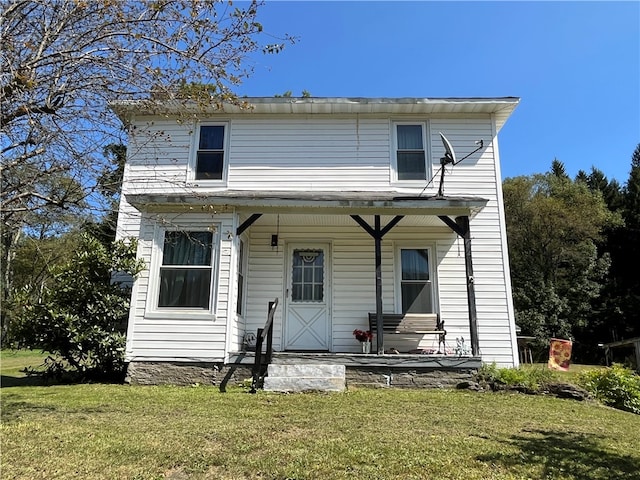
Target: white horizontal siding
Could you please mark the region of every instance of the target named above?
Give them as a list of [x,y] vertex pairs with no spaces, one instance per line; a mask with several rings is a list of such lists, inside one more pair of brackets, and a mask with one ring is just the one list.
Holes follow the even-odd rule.
[[[437,132],[442,131],[452,143],[459,159],[474,150],[476,140],[482,138],[485,142],[484,149],[456,166],[447,166],[446,189],[447,194],[461,193],[469,194],[468,187],[472,186],[476,195],[496,193],[492,185],[495,178],[495,157],[492,142],[492,123],[490,117],[471,119],[443,119],[424,117],[389,117],[375,118],[368,116],[339,118],[304,116],[292,117],[275,117],[231,115],[219,118],[227,123],[230,132],[226,159],[229,165],[227,183],[222,188],[241,190],[294,190],[302,188],[317,190],[389,190],[391,180],[391,122],[396,120],[429,121],[431,134],[429,139],[433,164],[432,175],[436,175],[440,166],[438,160],[445,153]],[[124,188],[125,192],[178,192],[183,193],[219,190],[221,186],[199,181],[197,185],[188,184],[188,165],[194,142],[195,124],[168,119],[139,119],[131,134]],[[426,193],[435,193],[439,180],[438,175]]]
[[[200,214],[181,215],[171,214],[162,215],[144,215],[141,224],[138,257],[145,261],[146,268],[135,280],[128,331],[126,357],[128,361],[170,360],[175,361],[191,361],[196,358],[202,361],[223,361],[227,347],[227,334],[230,321],[235,319],[235,303],[230,307],[235,294],[235,269],[232,265],[233,253],[233,234],[230,239],[227,232],[234,232],[233,216],[229,214],[208,215]],[[216,274],[214,278],[215,314],[208,314],[154,310],[152,306],[156,300],[154,290],[150,288],[150,281],[157,276],[155,264],[159,259],[154,259],[154,243],[157,239],[156,228],[162,226],[173,228],[185,227],[202,228],[213,224],[218,226],[216,249]],[[230,311],[234,319],[228,318]]]
[[[391,188],[391,122],[397,120],[428,120],[434,175],[440,166],[438,160],[444,153],[438,132],[442,131],[453,145],[459,159],[474,150],[476,140],[484,139],[484,149],[457,165],[447,167],[444,190],[445,195],[481,196],[490,202],[471,222],[471,230],[480,341],[484,360],[513,365],[516,357],[512,335],[513,313],[509,305],[510,286],[506,277],[506,245],[503,237],[504,215],[499,204],[501,198],[494,127],[489,117],[468,119],[403,117],[397,118],[306,116],[288,117],[237,115],[222,118],[230,125],[227,184],[223,186],[188,185],[187,178],[194,126],[169,119],[139,119],[129,145],[118,229],[119,238],[140,234],[139,257],[148,260],[152,257],[154,216],[141,221],[139,213],[126,203],[126,193],[178,193],[200,195],[227,188],[238,190],[337,190],[387,190]],[[254,331],[266,321],[267,303],[277,297],[282,301],[275,318],[275,343],[278,347],[282,342],[285,283],[285,246],[287,242],[316,240],[331,243],[332,293],[332,346],[335,351],[357,351],[358,346],[351,333],[353,329],[367,327],[366,313],[375,309],[373,241],[359,226],[280,226],[280,248],[271,249],[270,240],[277,227],[259,222],[247,231],[249,253],[246,316],[239,321],[235,316],[236,281],[234,240],[221,235],[221,256],[218,271],[216,324],[218,319],[226,326],[226,340],[207,350],[207,358],[223,358],[227,350],[239,347],[244,331]],[[433,246],[436,253],[440,313],[446,324],[449,342],[454,346],[456,337],[469,338],[463,243],[445,226],[416,229],[403,226],[401,221],[383,240],[383,299],[385,311],[395,311],[394,249],[398,242],[422,240]],[[128,341],[128,354],[156,355],[163,331],[159,322],[145,317],[151,281],[148,269],[135,282],[131,313],[132,325],[157,325],[157,331],[133,333]],[[166,358],[192,358],[203,349],[187,340],[191,336],[203,335],[208,339],[221,333],[211,324],[205,322],[187,326],[181,341],[172,342]],[[222,231],[235,232],[232,217],[227,216]],[[425,193],[432,194],[438,189],[439,175]]]
[[[221,359],[225,356],[225,348],[238,349],[243,332],[254,332],[265,324],[269,302],[279,297],[280,303],[274,320],[274,347],[282,349],[283,320],[286,309],[285,286],[286,245],[291,242],[327,242],[331,244],[330,268],[332,289],[330,293],[332,351],[357,353],[359,346],[351,334],[355,328],[368,329],[368,312],[375,311],[374,243],[372,238],[354,223],[353,227],[337,226],[281,225],[278,232],[280,245],[276,248],[270,247],[271,235],[278,229],[277,225],[253,225],[248,231],[249,259],[247,277],[247,301],[244,325],[235,324],[235,313],[228,320],[226,311],[235,312],[235,297],[232,293],[227,299],[231,284],[235,283],[235,269],[231,267],[230,245],[222,241],[218,280],[218,307],[215,319],[197,320],[188,316],[180,319],[162,319],[145,317],[149,275],[147,269],[136,282],[137,291],[133,309],[135,326],[129,339],[128,358],[142,359],[153,353],[155,359],[162,349],[172,359],[190,359],[203,354],[203,345],[207,345],[208,360]],[[449,349],[455,348],[455,338],[461,337],[470,342],[463,246],[446,227],[409,227],[399,224],[384,237],[382,250],[383,304],[385,312],[396,312],[394,259],[396,246],[408,244],[432,246],[437,274],[440,313],[448,332],[447,341]],[[504,294],[504,279],[493,262],[484,265],[488,275],[483,276],[483,264],[474,264],[476,279],[476,294],[480,343],[483,357],[506,364],[505,358],[512,358],[510,330],[504,327],[510,322]],[[414,348],[438,348],[437,336],[405,336],[387,335],[385,343],[386,348],[394,347],[404,351]],[[139,250],[143,257],[150,258],[153,239],[152,222],[144,222]],[[473,252],[489,253],[480,239],[473,239]],[[225,334],[230,323],[233,336],[225,346]]]
[[[278,296],[280,303],[275,320],[274,345],[277,350],[282,347],[283,317],[286,309],[285,286],[286,243],[291,242],[311,241],[331,243],[331,280],[333,288],[331,293],[332,319],[331,331],[332,349],[337,352],[358,352],[359,346],[352,335],[353,329],[368,329],[368,312],[375,311],[374,243],[372,238],[354,223],[352,227],[323,225],[318,227],[281,225],[279,229],[279,245],[277,249],[270,247],[271,234],[277,230],[277,225],[255,225],[250,228],[250,265],[248,279],[248,305],[246,323],[247,331],[255,331],[264,325],[268,302]],[[406,227],[401,223],[384,236],[382,254],[383,307],[385,312],[395,312],[395,288],[394,253],[397,246],[404,244],[434,246],[439,298],[439,308],[447,330],[447,343],[450,350],[455,348],[455,338],[462,337],[470,345],[470,336],[465,276],[464,247],[446,227]],[[494,264],[488,264],[489,277],[481,281],[476,291],[479,334],[483,355],[490,355],[491,361],[499,361],[503,364],[512,364],[511,338],[509,330],[505,328],[509,321],[504,293],[504,277]],[[438,348],[438,339],[435,335],[415,336],[386,335],[385,348],[394,347],[404,351],[414,348]],[[483,243],[474,241],[474,251],[484,251]],[[482,271],[482,264],[476,267],[477,277]]]

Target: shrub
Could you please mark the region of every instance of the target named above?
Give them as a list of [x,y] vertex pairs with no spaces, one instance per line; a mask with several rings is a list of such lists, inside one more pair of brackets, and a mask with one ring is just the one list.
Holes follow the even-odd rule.
[[631,370],[619,364],[613,364],[613,366],[603,369],[585,371],[578,376],[578,383],[595,396],[594,397],[606,405],[640,415],[640,376],[636,374]]
[[60,377],[70,373],[82,380],[120,378],[124,372],[125,329],[129,308],[130,288],[112,281],[112,272],[119,272],[135,275],[141,270],[141,264],[135,260],[135,243],[115,242],[110,250],[90,235],[83,235],[79,248],[75,251],[71,260],[57,271],[54,278],[54,288],[45,287],[37,296],[29,287],[17,295],[17,301],[22,301],[22,312],[15,326],[15,336],[23,347],[42,350],[51,354],[44,363],[45,374]]

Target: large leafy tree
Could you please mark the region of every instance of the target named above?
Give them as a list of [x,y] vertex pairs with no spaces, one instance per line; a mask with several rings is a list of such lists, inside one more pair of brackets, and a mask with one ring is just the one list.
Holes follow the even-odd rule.
[[[594,167],[589,175],[583,172],[577,176],[593,190],[601,193],[610,210],[622,216],[624,223],[614,225],[604,229],[603,238],[599,245],[599,250],[610,255],[611,265],[600,298],[594,304],[593,319],[584,329],[582,334],[600,342],[609,342],[640,335],[640,279],[637,273],[637,267],[640,263],[640,144],[633,153],[631,160],[631,169],[627,183],[623,187],[615,180],[610,180],[599,170]],[[595,349],[594,356],[599,353]]]
[[628,179],[623,190],[623,199],[622,214],[625,222],[624,229],[616,232],[617,236],[614,241],[618,247],[616,254],[613,275],[621,298],[620,307],[624,321],[617,332],[618,338],[628,338],[634,336],[640,336],[640,277],[637,272],[640,264],[640,145],[639,143],[632,154],[631,167]]
[[574,337],[581,327],[590,322],[592,302],[599,295],[609,264],[609,256],[598,254],[597,243],[601,240],[603,229],[620,221],[607,207],[600,193],[592,190],[582,181],[573,181],[567,176],[561,163],[555,160],[550,173],[506,179],[503,185],[511,263],[516,320],[526,333],[537,336],[542,347],[551,336]]
[[259,52],[277,53],[290,38],[274,41],[274,37],[265,34],[258,20],[259,2],[253,1],[238,7],[224,1],[162,0],[136,1],[104,0],[9,0],[0,4],[0,41],[3,51],[0,78],[0,136],[1,162],[0,219],[2,223],[2,301],[11,294],[14,253],[22,235],[49,222],[48,234],[56,234],[65,214],[102,216],[110,207],[109,197],[101,188],[101,182],[118,152],[105,156],[100,154],[110,145],[123,144],[120,122],[107,105],[113,100],[164,98],[207,103],[240,102],[232,91],[253,71],[249,56]]

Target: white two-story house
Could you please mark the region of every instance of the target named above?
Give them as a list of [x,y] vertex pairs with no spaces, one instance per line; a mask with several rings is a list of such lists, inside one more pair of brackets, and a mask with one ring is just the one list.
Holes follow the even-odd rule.
[[[447,331],[444,350],[435,335],[380,335],[367,359],[374,363],[383,357],[414,358],[408,352],[428,357],[467,358],[517,367],[518,357],[507,250],[498,143],[498,133],[520,100],[514,97],[494,98],[247,98],[247,106],[225,105],[206,108],[181,102],[118,102],[112,106],[130,131],[118,224],[118,238],[138,237],[138,255],[147,266],[133,284],[126,353],[131,381],[150,382],[163,381],[162,371],[177,372],[200,367],[219,373],[238,359],[266,320],[269,302],[279,299],[273,321],[273,351],[294,352],[347,358],[362,352],[353,330],[369,330],[369,313],[377,320],[384,314],[437,314]],[[450,144],[459,163],[442,163],[441,158],[451,159],[440,133]]]

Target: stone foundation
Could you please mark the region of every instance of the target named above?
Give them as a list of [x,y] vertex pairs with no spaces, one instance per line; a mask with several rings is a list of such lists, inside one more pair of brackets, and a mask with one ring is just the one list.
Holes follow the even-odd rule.
[[193,362],[130,362],[127,369],[126,382],[139,385],[191,385],[195,384],[219,386],[233,386],[241,384],[247,379],[251,377],[251,366],[217,363]]
[[[248,363],[227,364],[219,363],[177,362],[129,362],[126,381],[132,384],[143,385],[191,385],[195,384],[219,386],[221,387],[241,385],[246,380],[251,378],[252,365]],[[477,372],[477,368],[466,368],[390,366],[374,366],[356,365],[346,362],[346,386],[413,388],[454,388],[462,382],[471,381]]]
[[390,368],[386,367],[358,368],[348,368],[346,372],[347,385],[358,386],[381,387],[424,388],[454,388],[463,381],[471,381],[477,369],[449,369],[419,368]]

